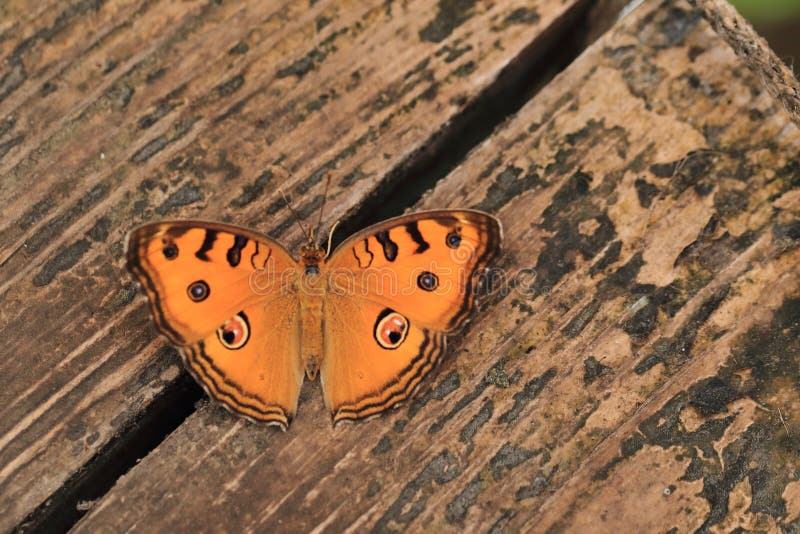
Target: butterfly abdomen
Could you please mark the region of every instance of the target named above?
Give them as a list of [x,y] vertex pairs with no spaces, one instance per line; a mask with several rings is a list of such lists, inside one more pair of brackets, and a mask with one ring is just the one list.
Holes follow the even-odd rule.
[[301,328],[300,339],[301,355],[303,359],[303,364],[307,377],[311,380],[315,379],[319,369],[323,352],[323,333],[324,299],[326,291],[324,283],[324,277],[315,264],[316,269],[305,269],[301,275],[298,290],[300,305]]

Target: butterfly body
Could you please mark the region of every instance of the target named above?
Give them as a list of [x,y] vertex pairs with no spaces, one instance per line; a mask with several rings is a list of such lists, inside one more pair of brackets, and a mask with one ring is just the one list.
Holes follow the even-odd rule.
[[499,221],[486,213],[470,210],[440,210],[402,216],[379,223],[348,238],[330,255],[312,242],[300,248],[297,261],[275,240],[243,228],[205,221],[167,221],[144,225],[130,232],[127,247],[127,264],[146,292],[157,327],[180,351],[189,370],[211,396],[242,416],[286,428],[295,412],[304,375],[311,380],[321,376],[325,402],[335,423],[366,418],[379,413],[407,398],[441,357],[445,347],[445,335],[459,328],[467,319],[474,302],[476,278],[498,252],[502,234]]
[[309,380],[314,380],[318,373],[323,351],[322,341],[323,337],[324,305],[328,288],[325,282],[325,277],[319,266],[316,254],[319,249],[312,249],[310,255],[305,248],[301,252],[301,264],[302,270],[300,287],[296,288],[300,308],[301,326],[301,345],[305,373]]

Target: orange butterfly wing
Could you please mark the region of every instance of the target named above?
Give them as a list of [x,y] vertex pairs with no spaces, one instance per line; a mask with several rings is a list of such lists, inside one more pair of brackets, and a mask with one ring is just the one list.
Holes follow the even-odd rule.
[[[173,343],[180,347],[183,357],[193,374],[211,395],[228,407],[247,417],[280,425],[285,428],[295,411],[303,378],[299,345],[300,329],[298,297],[286,291],[297,272],[297,263],[281,245],[266,237],[235,226],[197,221],[166,221],[142,226],[132,231],[127,242],[127,265],[146,291],[157,327]],[[236,336],[245,333],[247,337],[241,347]]]
[[193,375],[211,396],[245,417],[279,426],[285,430],[296,413],[298,398],[304,375],[300,351],[299,311],[296,300],[292,298],[277,298],[265,305],[258,303],[237,313],[226,325],[241,326],[242,336],[230,344],[225,338],[225,329],[217,331],[195,344],[183,348],[182,353],[185,361]]
[[334,423],[362,419],[379,413],[407,398],[439,360],[445,349],[445,337],[442,332],[426,329],[410,322],[402,344],[395,349],[387,349],[377,344],[373,336],[374,323],[387,306],[364,300],[333,296],[326,301],[326,306],[331,312],[326,314],[324,326],[324,355],[320,369],[320,374],[326,405],[331,412]]
[[380,412],[407,398],[439,359],[445,347],[444,334],[459,328],[467,319],[474,303],[477,276],[499,252],[502,230],[499,221],[486,213],[470,210],[440,210],[403,216],[386,221],[355,234],[337,248],[325,265],[332,286],[325,303],[324,354],[320,371],[327,405],[335,422],[363,418]]

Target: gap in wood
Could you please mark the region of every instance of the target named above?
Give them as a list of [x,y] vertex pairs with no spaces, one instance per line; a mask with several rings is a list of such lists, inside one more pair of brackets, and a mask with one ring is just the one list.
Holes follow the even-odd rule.
[[[355,206],[338,227],[333,242],[334,247],[352,234],[370,225],[401,214],[420,200],[422,196],[463,162],[469,152],[490,136],[498,126],[515,114],[534,96],[613,24],[622,5],[588,0],[574,6],[542,33],[502,70],[494,82],[428,141],[425,147],[412,154],[387,174],[379,185],[359,206]],[[456,208],[460,206],[441,206],[441,208]]]
[[195,405],[205,393],[184,370],[176,380],[165,387],[164,391],[153,400],[134,421],[119,430],[119,434],[96,453],[94,457],[43,503],[31,512],[12,532],[18,533],[25,532],[46,532],[50,533],[67,532],[88,512],[92,504],[108,492],[120,478],[162,442],[195,411]]
[[[390,217],[402,214],[462,162],[471,150],[491,135],[496,128],[525,105],[533,96],[563,70],[596,38],[612,25],[616,17],[618,5],[603,7],[604,2],[587,0],[572,8],[527,46],[516,59],[507,65],[490,86],[427,143],[425,148],[411,155],[385,176],[380,186],[343,218],[334,238],[334,246],[354,232]],[[34,510],[15,528],[15,532],[41,531],[50,532],[67,532],[90,510],[91,504],[107,493],[119,479],[161,443],[195,411],[195,405],[204,395],[202,389],[184,371],[175,382],[169,385],[144,410],[141,416],[125,428],[47,500]]]

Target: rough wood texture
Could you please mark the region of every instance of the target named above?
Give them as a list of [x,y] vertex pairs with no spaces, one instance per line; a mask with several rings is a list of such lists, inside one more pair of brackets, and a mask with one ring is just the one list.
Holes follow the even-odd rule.
[[4,341],[0,362],[0,531],[17,524],[111,442],[131,429],[143,412],[182,372],[174,351],[156,337],[143,304],[122,264],[122,238],[137,223],[165,217],[204,217],[246,224],[294,244],[299,236],[276,190],[279,185],[289,192],[304,217],[319,207],[323,176],[332,169],[336,177],[329,220],[342,217],[378,191],[391,191],[403,167],[432,149],[453,118],[459,116],[519,58],[545,53],[546,33],[563,26],[562,18],[585,2],[515,1],[490,4],[425,0],[406,2],[329,2],[76,0],[68,2],[12,2],[2,5],[0,55],[5,58],[0,76],[0,206],[0,322]]
[[793,530],[799,527],[800,351],[800,165],[800,132],[732,51],[687,2],[669,0],[643,4],[592,47],[416,206],[474,206],[494,212],[505,222],[506,251],[500,266],[516,284],[497,283],[482,312],[451,345],[450,356],[410,405],[383,418],[333,431],[323,415],[318,389],[306,386],[298,417],[289,432],[281,433],[243,422],[207,403],[116,485],[77,526],[79,531],[228,529],[355,530],[504,531],[670,531]]

